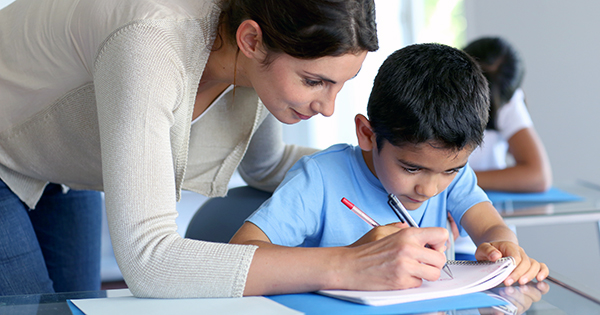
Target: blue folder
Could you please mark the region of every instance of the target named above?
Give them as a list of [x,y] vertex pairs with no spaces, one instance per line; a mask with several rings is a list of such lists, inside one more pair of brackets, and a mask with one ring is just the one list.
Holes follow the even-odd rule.
[[486,191],[488,197],[493,203],[509,201],[516,202],[548,203],[561,202],[582,201],[584,198],[564,191],[554,187],[551,187],[548,191],[539,193],[517,193],[494,191]]
[[293,309],[304,313],[308,315],[351,314],[405,314],[426,313],[440,311],[467,309],[473,309],[496,306],[506,305],[506,302],[492,297],[482,292],[477,293],[420,301],[382,306],[370,306],[346,301],[321,295],[314,293],[294,294],[266,296],[274,301]]

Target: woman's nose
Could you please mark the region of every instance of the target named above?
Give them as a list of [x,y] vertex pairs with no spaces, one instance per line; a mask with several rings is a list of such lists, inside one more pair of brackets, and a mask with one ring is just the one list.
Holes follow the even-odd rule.
[[316,112],[317,112],[326,117],[333,115],[335,106],[335,101],[337,93],[330,93],[317,100],[313,101],[311,104],[311,109]]

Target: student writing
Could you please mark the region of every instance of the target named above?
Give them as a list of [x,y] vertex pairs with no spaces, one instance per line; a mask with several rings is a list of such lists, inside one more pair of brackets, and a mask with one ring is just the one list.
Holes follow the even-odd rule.
[[[360,247],[381,241],[415,228],[401,228],[395,223],[398,219],[387,203],[389,193],[395,194],[410,212],[415,221],[422,227],[446,227],[447,211],[458,221],[461,233],[468,233],[478,245],[476,259],[494,261],[504,256],[513,256],[519,265],[505,281],[507,285],[545,279],[549,272],[546,265],[530,258],[518,244],[516,236],[505,224],[481,188],[477,186],[477,178],[467,162],[472,150],[481,143],[488,116],[489,106],[487,82],[473,59],[458,49],[436,44],[422,44],[405,47],[390,55],[381,67],[375,80],[367,108],[368,118],[360,114],[354,118],[359,147],[339,144],[300,160],[288,173],[271,198],[253,214],[231,240],[235,243],[249,243],[270,248],[270,243],[287,246],[321,247],[340,246]],[[405,267],[417,269],[421,272],[405,279],[404,288],[420,286],[422,279],[433,280],[438,278],[445,260],[422,264],[412,259]],[[377,222],[389,225],[373,228],[348,210],[339,200],[346,196],[351,197],[353,202]],[[445,247],[434,246],[428,251],[440,253]]]

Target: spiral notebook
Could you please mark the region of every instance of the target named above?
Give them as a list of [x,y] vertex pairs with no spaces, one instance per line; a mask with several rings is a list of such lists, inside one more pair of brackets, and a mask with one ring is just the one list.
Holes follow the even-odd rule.
[[453,280],[442,272],[439,280],[435,281],[424,281],[420,287],[402,290],[378,291],[323,290],[316,292],[320,294],[340,299],[363,304],[378,306],[425,300],[459,295],[483,291],[493,288],[502,283],[515,268],[516,264],[514,258],[510,257],[504,257],[495,262],[483,261],[448,261],[448,265],[453,273]]

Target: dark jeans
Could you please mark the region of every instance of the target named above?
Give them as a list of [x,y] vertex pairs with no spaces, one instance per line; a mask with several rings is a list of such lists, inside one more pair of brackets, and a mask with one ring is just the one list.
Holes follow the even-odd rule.
[[30,209],[0,180],[0,295],[9,295],[100,290],[100,260],[102,209],[102,200],[100,192],[71,190],[65,194],[59,184],[48,184],[34,211]]

